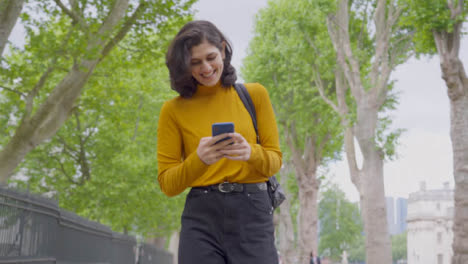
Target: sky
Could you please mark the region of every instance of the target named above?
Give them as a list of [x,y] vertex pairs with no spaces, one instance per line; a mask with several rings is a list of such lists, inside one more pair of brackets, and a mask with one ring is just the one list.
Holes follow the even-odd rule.
[[[396,82],[395,88],[399,95],[399,104],[396,110],[389,113],[393,120],[393,129],[401,128],[407,130],[401,137],[397,147],[398,159],[386,162],[384,166],[384,180],[386,196],[400,197],[407,198],[409,194],[419,190],[420,182],[425,181],[428,189],[437,189],[442,188],[444,182],[449,182],[450,186],[454,187],[452,150],[449,132],[450,128],[449,105],[445,84],[441,77],[439,60],[437,56],[430,58],[412,59],[396,68],[391,77]],[[232,43],[234,52],[232,63],[236,69],[240,69],[249,41],[252,38],[256,12],[267,5],[267,0],[200,0],[194,6],[197,12],[194,18],[208,20],[216,24]],[[346,159],[330,165],[327,176],[344,190],[348,198],[352,201],[358,201],[359,197],[358,192],[350,180]],[[462,42],[461,58],[468,69],[468,36]]]
[[[385,183],[385,191],[387,196],[407,198],[410,193],[418,191],[420,182],[425,181],[428,189],[441,189],[444,182],[449,182],[451,187],[454,187],[452,149],[449,134],[450,123],[449,118],[449,103],[445,84],[441,78],[438,56],[431,58],[411,59],[407,62],[397,67],[390,78],[396,81],[395,88],[400,94],[399,104],[396,110],[389,113],[393,120],[393,129],[400,128],[407,130],[400,138],[400,143],[397,147],[398,159],[385,163],[384,171]],[[253,35],[254,22],[255,16],[259,9],[266,7],[268,0],[200,0],[193,6],[197,11],[195,18],[212,21],[226,35],[233,45],[234,52],[232,62],[233,66],[239,71],[249,42]],[[327,177],[338,184],[345,192],[350,200],[358,201],[358,194],[350,179],[346,161],[344,157],[343,160],[330,165]],[[16,26],[9,39],[19,46],[24,44],[24,31],[20,26]],[[468,36],[465,36],[461,46],[461,58],[466,68],[468,68]]]

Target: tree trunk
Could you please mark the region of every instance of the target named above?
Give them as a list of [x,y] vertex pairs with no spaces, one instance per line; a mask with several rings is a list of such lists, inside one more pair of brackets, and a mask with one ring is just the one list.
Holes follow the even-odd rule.
[[295,247],[294,230],[293,224],[290,212],[292,196],[285,187],[287,182],[287,178],[289,174],[291,165],[287,162],[283,162],[283,167],[280,172],[281,176],[280,180],[286,195],[286,199],[283,203],[279,209],[279,222],[277,239],[279,239],[279,245],[280,257],[283,263],[293,263],[297,255],[295,251]]
[[454,164],[453,165],[455,184],[455,207],[453,233],[454,233],[453,249],[454,255],[452,260],[452,264],[461,264],[468,263],[468,81],[465,77],[465,83],[463,87],[459,87],[464,90],[464,95],[456,100],[450,101],[451,115],[451,137],[452,143]]
[[[445,81],[447,86],[448,96],[450,100],[450,120],[451,126],[450,134],[452,143],[453,155],[453,166],[455,185],[455,202],[454,223],[453,228],[454,238],[452,246],[453,250],[452,264],[457,264],[468,263],[468,159],[468,79],[463,64],[459,58],[459,52],[461,37],[461,30],[462,24],[455,24],[452,32],[434,32],[434,38],[441,62],[442,77]],[[459,11],[452,8],[452,15]]]
[[300,179],[298,180],[299,184],[299,204],[300,204],[298,216],[299,216],[298,237],[299,245],[300,263],[304,264],[308,264],[310,260],[310,255],[312,251],[317,252],[318,246],[318,235],[317,231],[318,215],[318,207],[317,203],[318,185],[316,181],[316,172],[308,174],[300,173],[301,169],[296,169],[296,173]]
[[20,14],[25,0],[2,0],[0,3],[0,56],[2,55],[7,42],[12,30],[15,25]]
[[178,251],[179,245],[180,235],[179,231],[174,231],[171,236],[169,242],[168,250],[173,256],[173,264],[178,264]]
[[364,224],[364,229],[366,244],[366,263],[392,263],[391,248],[391,243],[387,227],[386,207],[384,185],[383,159],[384,155],[381,150],[377,149],[374,137],[377,121],[377,117],[378,109],[368,107],[363,103],[358,106],[358,120],[354,128],[356,138],[359,144],[363,157],[363,164],[360,173],[360,183],[357,187],[360,194],[361,211]]
[[317,231],[318,215],[318,207],[317,202],[319,183],[316,177],[316,171],[321,158],[314,153],[321,153],[320,149],[324,146],[314,146],[315,141],[312,137],[308,137],[305,144],[303,154],[297,147],[297,136],[294,124],[289,128],[285,128],[287,143],[292,153],[292,161],[294,165],[299,191],[299,198],[298,229],[299,264],[309,264],[310,258],[312,251],[317,252],[318,246],[318,235]]
[[145,239],[145,242],[154,246],[159,249],[165,249],[166,242],[167,238],[165,237],[150,237]]

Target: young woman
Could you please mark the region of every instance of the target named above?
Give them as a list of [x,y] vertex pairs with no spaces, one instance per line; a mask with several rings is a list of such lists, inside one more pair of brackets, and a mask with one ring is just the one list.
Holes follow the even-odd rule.
[[[257,144],[256,135],[251,118],[233,86],[237,78],[235,70],[231,64],[232,49],[228,41],[218,28],[208,21],[193,21],[186,24],[177,34],[169,47],[166,57],[166,64],[169,70],[172,89],[178,92],[180,96],[166,102],[161,109],[158,128],[158,181],[163,192],[169,196],[178,195],[190,186],[182,216],[178,264],[206,264],[239,263],[272,264],[279,263],[274,243],[273,208],[267,189],[266,181],[280,169],[282,160],[275,117],[267,91],[261,84],[245,84],[256,109],[260,144]],[[219,122],[232,122],[235,126],[235,132],[211,137],[212,124]],[[228,137],[229,139],[217,142]]]

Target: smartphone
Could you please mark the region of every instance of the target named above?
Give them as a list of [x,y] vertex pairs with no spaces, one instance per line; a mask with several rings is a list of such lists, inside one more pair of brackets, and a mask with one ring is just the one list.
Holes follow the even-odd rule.
[[[233,133],[234,131],[234,123],[230,122],[225,122],[223,123],[216,123],[212,124],[212,135],[213,137],[221,134],[228,133]],[[230,137],[226,137],[220,140],[215,143],[216,144],[222,141],[230,139]]]

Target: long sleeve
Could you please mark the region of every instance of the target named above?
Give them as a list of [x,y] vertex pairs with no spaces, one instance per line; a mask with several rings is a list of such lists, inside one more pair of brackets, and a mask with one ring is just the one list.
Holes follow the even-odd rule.
[[196,152],[193,152],[183,160],[183,138],[180,129],[177,125],[175,118],[172,114],[170,107],[170,102],[166,102],[161,109],[158,126],[157,152],[158,166],[158,180],[162,191],[169,196],[174,196],[180,193],[186,188],[188,187],[207,170],[208,166],[200,160]]
[[251,156],[248,162],[250,164],[260,172],[268,177],[272,176],[280,170],[282,163],[282,154],[279,145],[279,136],[275,117],[271,102],[267,91],[261,84],[251,84],[246,86],[251,96],[255,106],[257,118],[258,131],[260,139],[260,144],[251,144],[252,150]]

